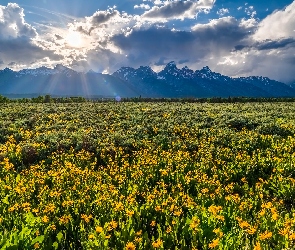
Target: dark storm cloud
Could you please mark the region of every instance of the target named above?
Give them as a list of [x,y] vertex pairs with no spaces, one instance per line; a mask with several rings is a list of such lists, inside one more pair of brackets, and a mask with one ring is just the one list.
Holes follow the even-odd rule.
[[271,40],[267,40],[263,42],[258,44],[257,47],[258,50],[265,50],[276,49],[283,48],[289,45],[293,47],[295,46],[295,39],[291,38],[286,38],[288,39],[282,39],[275,41]]
[[[291,65],[295,65],[295,53],[294,55],[289,57],[290,58],[286,58],[286,62]],[[295,73],[292,74],[294,75],[293,78],[295,82]],[[292,71],[294,72],[294,70]]]
[[160,54],[169,52],[172,49],[177,48],[181,44],[182,49],[186,48],[185,44],[191,44],[195,39],[193,33],[184,31],[180,31],[174,32],[169,29],[161,28],[149,28],[151,29],[134,31],[127,37],[122,34],[114,36],[112,39],[119,48],[126,50],[131,50],[135,49],[147,51],[152,54]]
[[272,40],[268,39],[264,41],[260,42],[257,42],[252,45],[239,45],[235,46],[235,50],[233,51],[240,51],[246,49],[252,49],[261,51],[262,50],[267,50],[278,49],[288,47],[295,47],[295,39],[291,38],[285,38],[287,39]]
[[186,59],[187,60],[181,60],[177,63],[181,64],[188,63],[190,61]]
[[240,41],[246,38],[250,35],[249,33],[252,29],[242,25],[238,20],[232,17],[226,17],[211,21],[209,24],[200,24],[193,27],[193,32],[198,39],[203,42],[206,47],[206,42],[213,43],[216,41],[216,45],[222,48],[226,47],[227,48],[235,46]]
[[192,1],[175,1],[177,2],[172,2],[168,4],[161,7],[157,7],[157,6],[154,7],[150,10],[146,12],[143,16],[143,17],[154,18],[172,18],[172,17],[181,15],[185,12],[189,10],[194,4]]
[[[120,16],[120,12],[116,10],[112,9],[108,9],[110,10],[102,11],[98,11],[94,13],[91,17],[87,17],[85,18],[85,22],[79,23],[75,23],[72,25],[76,28],[74,30],[87,35],[91,35],[91,32],[95,29],[99,27],[107,27],[108,24],[107,23],[113,18]],[[86,27],[85,25],[86,23]]]
[[246,48],[249,48],[249,46],[245,45],[237,45],[234,47],[234,51],[240,51]]
[[100,24],[108,22],[111,18],[117,15],[119,15],[119,12],[116,10],[110,10],[106,11],[98,11],[92,16],[91,17],[91,23],[94,25],[100,25]]
[[35,60],[42,59],[46,57],[50,57],[52,60],[56,60],[61,59],[61,57],[53,53],[55,52],[50,50],[45,50],[31,43],[31,41],[25,38],[18,38],[16,39],[12,39],[0,40],[0,54],[2,54],[2,60],[7,63],[12,62],[12,61],[24,63],[28,63]]
[[160,61],[155,62],[155,65],[158,66],[162,66],[168,64],[165,62],[167,59],[168,58],[162,57],[158,60]]
[[229,52],[244,39],[249,37],[249,29],[243,26],[234,18],[227,17],[225,18],[221,18],[207,24],[194,26],[192,31],[175,31],[165,28],[151,28],[144,30],[136,30],[127,36],[122,35],[124,34],[114,36],[112,40],[116,46],[123,50],[128,54],[132,54],[135,58],[143,60],[147,62],[153,61],[160,65],[165,61],[158,58],[168,58],[177,61],[184,60],[194,62],[211,55],[217,56],[224,52]]
[[55,38],[58,40],[62,40],[63,38],[63,37],[57,34],[55,34]]

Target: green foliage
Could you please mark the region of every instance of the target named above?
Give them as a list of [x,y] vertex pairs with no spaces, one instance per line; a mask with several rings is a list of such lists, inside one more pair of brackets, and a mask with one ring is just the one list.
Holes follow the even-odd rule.
[[56,103],[52,96],[47,104],[41,96],[35,103],[3,103],[0,112],[0,249],[291,249],[295,249],[295,171],[295,136],[295,103],[238,103],[150,102]]

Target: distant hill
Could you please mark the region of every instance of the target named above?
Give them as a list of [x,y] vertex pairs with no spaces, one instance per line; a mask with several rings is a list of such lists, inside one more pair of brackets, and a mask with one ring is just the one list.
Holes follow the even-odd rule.
[[227,97],[231,96],[240,97],[295,97],[295,84],[289,85],[264,77],[256,76],[233,78],[213,72],[207,66],[200,70],[193,71],[187,67],[179,69],[174,62],[169,62],[163,70],[157,73],[153,71],[150,67],[142,66],[137,69],[129,67],[122,67],[111,75],[98,73],[91,71],[84,73],[75,71],[61,65],[57,65],[54,69],[43,67],[35,69],[25,69],[17,72],[7,68],[0,71],[0,95],[18,95],[25,96],[50,94],[56,96],[73,96],[96,97],[113,97],[117,96],[124,97],[165,97],[169,98],[198,97]]

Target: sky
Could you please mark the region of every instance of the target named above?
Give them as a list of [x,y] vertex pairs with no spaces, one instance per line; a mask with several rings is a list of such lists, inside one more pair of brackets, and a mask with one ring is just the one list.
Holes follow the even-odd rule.
[[26,68],[53,67],[58,64],[62,64],[75,70],[86,72],[91,69],[95,71],[110,74],[124,66],[137,68],[141,66],[150,66],[154,71],[159,71],[168,63],[174,60],[179,68],[186,66],[194,70],[209,66],[211,70],[226,75],[234,77],[255,75],[264,76],[287,83],[295,82],[295,1],[287,0],[271,0],[249,1],[235,0],[230,1],[222,0],[105,0],[70,0],[24,0],[11,2],[4,0],[0,0],[0,69],[10,68],[16,71]]

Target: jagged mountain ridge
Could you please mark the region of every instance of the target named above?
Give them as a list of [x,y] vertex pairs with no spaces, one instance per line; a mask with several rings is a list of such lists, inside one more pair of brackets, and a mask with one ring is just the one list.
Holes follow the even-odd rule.
[[53,69],[42,67],[35,69],[26,69],[16,72],[9,69],[0,70],[0,94],[28,94],[37,93],[41,95],[46,94],[61,96],[83,96],[88,97],[92,96],[109,97],[119,96],[124,97],[160,97],[174,98],[175,97],[224,97],[233,96],[237,97],[241,96],[246,97],[295,97],[295,90],[294,85],[289,85],[264,77],[256,76],[233,78],[211,71],[208,66],[204,67],[200,70],[193,71],[187,67],[179,69],[174,62],[169,62],[162,71],[156,73],[148,66],[142,66],[137,69],[129,67],[122,67],[111,75],[98,73],[91,71],[85,73],[81,72],[77,72],[62,65],[57,65]]
[[99,97],[110,97],[119,96],[126,97],[139,95],[130,84],[110,75],[105,75],[100,73],[96,73],[91,71],[86,73],[78,72],[58,64],[54,69],[43,67],[35,69],[26,69],[16,72],[9,69],[0,70],[0,94],[5,95],[15,95],[19,94],[24,95],[29,95],[33,94],[42,95],[48,94],[56,96],[79,96],[90,97],[94,96]]
[[[224,97],[233,96],[256,97],[290,97],[295,96],[295,89],[288,85],[265,77],[254,77],[256,76],[247,77],[233,78],[211,71],[207,65],[200,70],[194,71],[186,67],[179,69],[174,62],[171,62],[166,65],[164,69],[158,73],[154,72],[150,67],[139,67],[137,70],[129,67],[124,67],[113,73],[114,76],[128,82],[135,87],[136,86],[140,86],[141,90],[145,95],[149,95],[151,93],[160,97]],[[145,78],[142,73],[145,69],[147,73]]]

